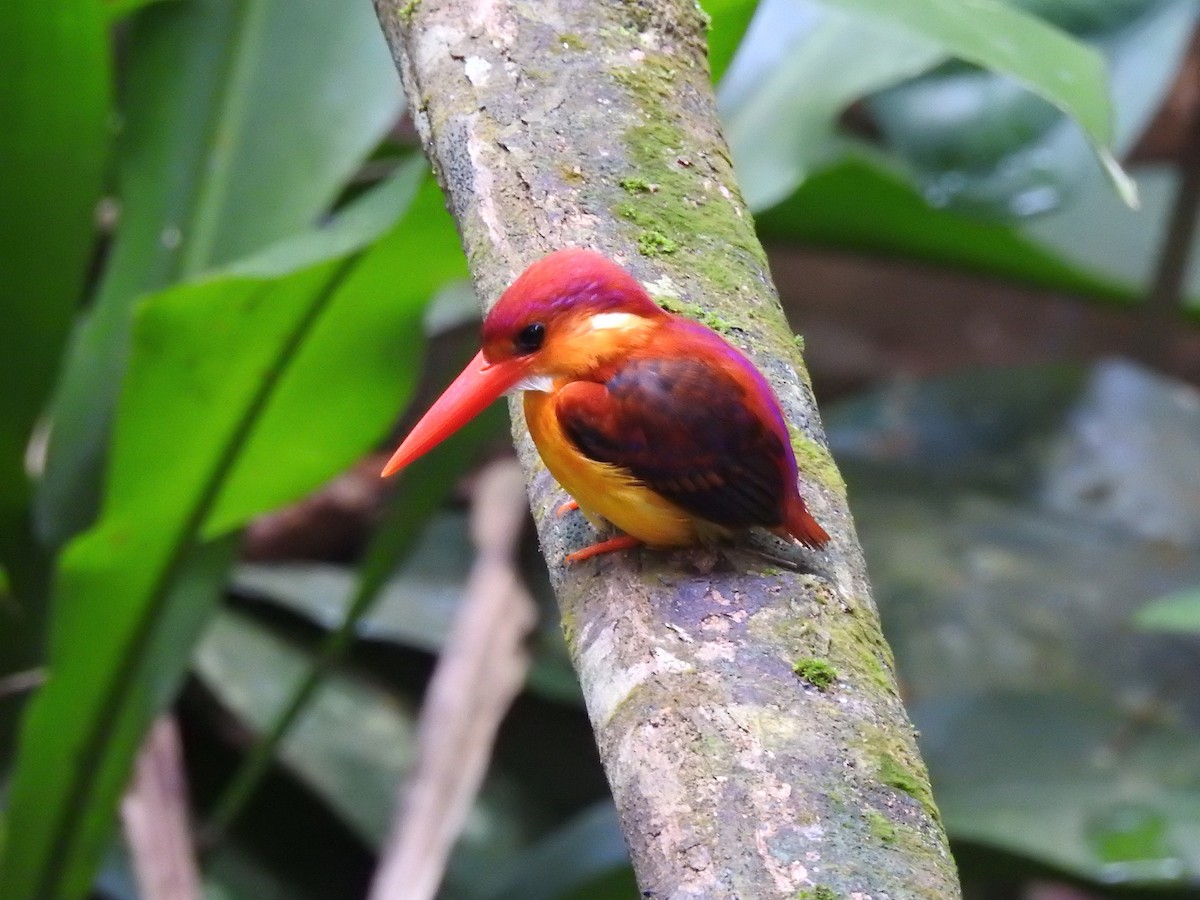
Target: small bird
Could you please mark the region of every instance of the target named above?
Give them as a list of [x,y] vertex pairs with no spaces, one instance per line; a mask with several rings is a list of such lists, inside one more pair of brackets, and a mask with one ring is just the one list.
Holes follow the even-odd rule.
[[386,478],[441,442],[502,395],[524,391],[524,411],[530,434],[548,470],[573,499],[560,512],[577,506],[597,529],[607,522],[624,533],[566,555],[567,564],[642,544],[661,549],[710,542],[756,525],[815,549],[830,538],[808,511],[797,489],[798,469],[780,406],[767,381],[746,357],[709,328],[661,309],[626,270],[597,252],[574,248],[553,252],[530,265],[502,295],[483,321],[481,350],[406,437],[381,473]]

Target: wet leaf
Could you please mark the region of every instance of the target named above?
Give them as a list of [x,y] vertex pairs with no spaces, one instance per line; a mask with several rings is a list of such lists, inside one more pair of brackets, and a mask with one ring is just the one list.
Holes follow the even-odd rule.
[[[918,73],[945,58],[940,45],[872,19],[834,10],[808,10],[805,16],[795,16],[793,10],[776,5],[763,7],[747,35],[748,53],[739,60],[719,89],[719,106],[743,193],[751,209],[765,209],[783,200],[815,170],[843,155],[849,145],[839,132],[838,118],[846,107],[864,95]],[[870,55],[861,53],[864,45],[872,48]]]
[[743,191],[752,209],[763,209],[781,201],[818,168],[843,157],[854,144],[839,131],[838,117],[856,100],[917,75],[953,56],[1015,81],[1079,123],[1094,154],[1126,202],[1135,203],[1135,187],[1112,157],[1112,115],[1101,54],[1017,7],[997,0],[979,0],[966,7],[957,0],[825,0],[798,4],[767,4],[758,14],[746,39],[748,49],[720,87],[721,108]]
[[[1104,228],[1109,220],[1097,220],[1095,211],[1074,213],[1078,205],[1067,206],[1060,214],[1071,216],[1056,230],[1063,238],[1049,246],[1038,229],[1043,227],[1039,219],[1027,233],[1016,227],[977,219],[949,211],[935,210],[901,175],[862,159],[849,159],[815,174],[785,201],[756,217],[759,232],[764,238],[800,240],[816,244],[906,257],[1003,277],[1041,286],[1101,297],[1130,299],[1136,290],[1125,277],[1115,280],[1109,270],[1119,266],[1109,251],[1104,270],[1096,272],[1089,260],[1073,260],[1067,252],[1068,234],[1076,249],[1089,247],[1088,237],[1080,237],[1079,220],[1088,219],[1090,229]],[[1105,212],[1117,206],[1135,222],[1145,221],[1118,201],[1106,184],[1098,184]],[[1135,249],[1147,240],[1143,226],[1136,245],[1127,244],[1118,264],[1136,270],[1139,257]],[[1156,207],[1157,191],[1144,189],[1144,209]],[[1106,252],[1093,243],[1097,258]],[[864,200],[870,198],[869,214]],[[1118,217],[1120,223],[1131,219]]]
[[[1089,179],[1111,194],[1082,129],[1048,101],[1023,89],[1020,85],[993,72],[960,66],[947,66],[870,98],[867,105],[888,146],[906,160],[933,205],[962,209],[991,218],[1008,219],[1041,213],[1065,203]],[[1126,4],[1122,16],[1106,16],[1107,31],[1096,32],[1091,21],[1075,23],[1088,30],[1084,36],[1108,61],[1115,118],[1113,149],[1120,156],[1129,150],[1162,103],[1176,76],[1198,13],[1194,3]]]
[[1082,129],[1096,157],[1125,203],[1136,207],[1136,187],[1120,167],[1112,153],[1113,131],[1112,111],[1108,93],[1108,76],[1102,56],[1094,49],[1014,5],[994,0],[976,0],[968,5],[956,0],[821,0],[843,9],[871,14],[942,46],[949,55],[1009,78],[1072,118]]

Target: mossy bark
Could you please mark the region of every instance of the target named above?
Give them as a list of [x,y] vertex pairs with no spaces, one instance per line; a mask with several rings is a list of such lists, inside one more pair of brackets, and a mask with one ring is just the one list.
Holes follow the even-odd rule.
[[[776,546],[787,566],[744,547],[720,551],[625,552],[564,569],[562,555],[596,538],[578,516],[554,516],[565,496],[542,467],[514,405],[514,434],[528,478],[531,504],[559,599],[566,632],[640,884],[648,897],[957,897],[957,881],[912,729],[897,695],[891,654],[883,640],[840,475],[831,460],[797,346],[782,314],[750,216],[741,200],[716,115],[705,55],[704,17],[692,0],[375,0],[403,78],[420,133],[458,224],[479,294],[491,303],[519,270],[550,250],[574,244],[598,249],[631,269],[663,303],[706,322],[749,353],[774,384],[792,426],[802,471],[802,493],[834,540],[820,554]],[[806,671],[837,673],[819,686],[792,671],[801,659]]]

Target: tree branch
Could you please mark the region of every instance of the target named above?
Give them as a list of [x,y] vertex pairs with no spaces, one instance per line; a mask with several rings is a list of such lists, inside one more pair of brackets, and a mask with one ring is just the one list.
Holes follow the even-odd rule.
[[514,460],[506,459],[485,468],[476,486],[471,515],[471,533],[478,556],[427,692],[418,727],[418,756],[404,788],[390,839],[384,847],[368,900],[428,900],[437,894],[451,850],[460,835],[485,776],[499,727],[523,684],[530,664],[526,641],[537,620],[537,607],[519,577],[516,557],[525,519],[521,474]]
[[705,56],[704,23],[694,0],[545,0],[377,0],[377,10],[401,72],[419,131],[457,222],[480,297],[493,299],[523,267],[550,250],[569,245],[592,246],[629,267],[656,296],[709,324],[750,354],[772,382],[788,414],[809,506],[834,539],[824,554],[775,547],[794,563],[782,572],[743,547],[716,555],[695,551],[625,553],[564,569],[561,557],[587,540],[579,517],[552,515],[565,496],[539,462],[515,404],[514,433],[571,649],[640,885],[651,897],[958,897],[956,877],[910,724],[900,703],[839,473],[830,457],[796,344],[784,320],[749,213],[740,198],[716,115]]
[[131,783],[122,801],[121,814],[133,867],[141,894],[147,900],[198,900],[201,896],[201,881],[192,843],[188,811],[187,787],[178,725],[173,717],[164,715],[155,720],[146,737],[135,764]]

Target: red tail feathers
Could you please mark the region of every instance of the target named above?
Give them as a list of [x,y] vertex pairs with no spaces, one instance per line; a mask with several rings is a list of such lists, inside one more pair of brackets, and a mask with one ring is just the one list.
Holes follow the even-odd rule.
[[789,534],[802,544],[812,549],[818,549],[826,544],[830,539],[829,535],[807,510],[802,498],[796,497],[794,501],[790,503],[784,528]]

